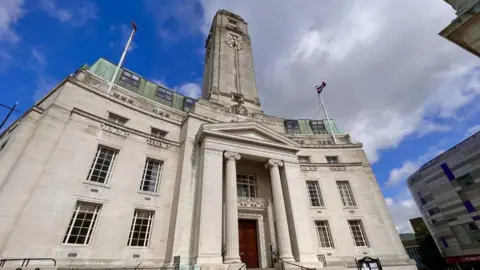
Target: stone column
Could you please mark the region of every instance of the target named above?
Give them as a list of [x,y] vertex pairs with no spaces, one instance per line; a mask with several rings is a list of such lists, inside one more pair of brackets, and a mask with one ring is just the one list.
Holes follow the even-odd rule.
[[278,250],[280,258],[286,261],[294,261],[292,251],[288,225],[285,206],[283,194],[279,169],[280,166],[283,166],[283,162],[279,160],[270,159],[265,166],[270,172],[273,200],[274,212],[276,221],[276,225],[278,241]]
[[223,156],[227,159],[226,163],[225,200],[225,254],[224,263],[241,263],[239,252],[239,242],[238,219],[237,196],[237,184],[236,161],[240,159],[240,155],[237,153],[229,152],[225,152]]

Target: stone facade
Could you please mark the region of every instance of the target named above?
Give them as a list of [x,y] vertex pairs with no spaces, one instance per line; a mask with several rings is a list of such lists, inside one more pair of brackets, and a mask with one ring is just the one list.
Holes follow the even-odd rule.
[[[207,54],[203,95],[188,112],[172,108],[117,85],[108,93],[108,82],[87,68],[81,69],[68,77],[0,135],[0,258],[53,257],[62,268],[174,267],[174,256],[180,256],[180,269],[237,269],[245,258],[244,237],[249,233],[239,226],[239,220],[254,221],[255,268],[282,267],[272,260],[272,250],[284,261],[313,268],[356,269],[355,260],[367,256],[380,258],[384,269],[415,269],[415,263],[408,258],[396,231],[377,182],[361,145],[344,134],[298,134],[289,130],[284,119],[264,114],[261,109],[255,84],[251,49],[246,24],[239,16],[226,11],[218,11],[206,46],[212,46]],[[356,227],[361,239],[353,239],[352,224],[361,224]],[[320,224],[328,226],[325,235],[317,228]],[[316,186],[317,196],[311,195],[310,183]],[[335,136],[337,144],[325,143]],[[233,39],[228,30],[238,36]],[[298,268],[287,263],[286,268]],[[243,43],[237,43],[240,35]],[[341,193],[339,183],[344,187]]]

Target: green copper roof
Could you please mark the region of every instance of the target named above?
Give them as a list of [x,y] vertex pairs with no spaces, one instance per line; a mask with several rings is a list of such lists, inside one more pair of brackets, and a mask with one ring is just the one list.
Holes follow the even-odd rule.
[[[128,90],[155,101],[179,110],[186,111],[194,104],[195,99],[183,96],[163,86],[147,80],[134,72],[124,68],[121,68],[114,83]],[[102,58],[100,58],[91,66],[87,68],[88,71],[108,81],[110,81],[115,73],[116,65]]]
[[[196,100],[179,94],[163,86],[150,81],[127,69],[121,68],[115,80],[115,84],[149,99],[163,104],[179,110],[188,112]],[[327,134],[331,133],[336,134],[342,134],[333,120],[291,120],[285,119],[284,122],[287,134]],[[90,72],[108,81],[112,79],[117,66],[103,58],[99,58],[94,64],[89,67],[84,65],[84,68]]]

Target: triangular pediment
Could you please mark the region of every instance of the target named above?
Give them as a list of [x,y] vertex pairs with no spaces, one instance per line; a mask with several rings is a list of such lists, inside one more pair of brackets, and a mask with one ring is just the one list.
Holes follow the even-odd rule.
[[292,140],[256,122],[243,122],[239,123],[231,123],[209,124],[203,125],[199,134],[211,134],[213,135],[227,137],[233,140],[239,140],[248,141],[253,143],[266,144],[279,147],[284,147],[294,149],[298,149],[300,146]]

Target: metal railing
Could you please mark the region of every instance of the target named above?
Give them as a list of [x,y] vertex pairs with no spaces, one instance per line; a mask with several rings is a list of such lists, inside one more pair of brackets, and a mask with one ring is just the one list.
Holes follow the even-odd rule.
[[310,268],[302,266],[302,265],[286,261],[279,257],[278,252],[275,250],[274,250],[272,246],[270,246],[271,256],[272,264],[273,264],[278,261],[280,261],[281,265],[283,270],[285,269],[285,266],[283,265],[287,264],[292,265],[298,267],[302,270],[317,270],[314,268]]
[[53,266],[56,266],[56,260],[52,258],[26,258],[20,259],[14,258],[12,259],[0,259],[0,267],[4,267],[4,266],[6,262],[15,261],[22,261],[21,267],[26,267],[29,265],[30,261],[44,261],[48,260],[53,262]]

